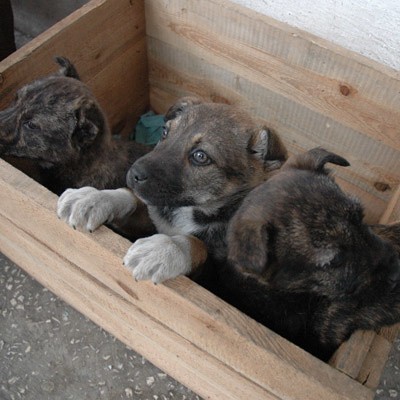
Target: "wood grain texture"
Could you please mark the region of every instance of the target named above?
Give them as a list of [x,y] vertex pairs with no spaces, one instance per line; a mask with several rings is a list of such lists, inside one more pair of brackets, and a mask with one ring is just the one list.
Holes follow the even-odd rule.
[[326,365],[239,312],[186,278],[174,280],[164,285],[155,286],[150,283],[136,283],[121,264],[122,257],[130,244],[104,227],[93,235],[85,234],[72,230],[55,216],[56,196],[1,160],[0,165],[0,201],[1,231],[0,250],[55,293],[174,377],[203,396],[213,398],[255,398],[337,399],[372,399],[372,393],[344,375]]
[[376,335],[375,331],[361,331],[361,330],[353,333],[351,337],[347,341],[342,344],[332,357],[329,364],[354,379],[358,377],[361,369],[374,340]]
[[148,38],[150,83],[153,95],[160,91],[170,95],[159,98],[151,96],[152,105],[158,107],[163,99],[170,100],[183,94],[196,93],[212,99],[221,100],[247,107],[254,116],[266,121],[281,134],[290,151],[296,152],[319,145],[323,145],[349,159],[352,168],[338,172],[347,184],[359,188],[354,192],[366,193],[368,221],[377,221],[385,208],[385,204],[400,181],[400,143],[398,128],[400,120],[398,91],[400,87],[399,75],[361,57],[353,57],[351,53],[319,40],[312,36],[225,1],[219,2],[209,0],[202,2],[176,0],[172,1],[148,0],[146,4],[146,22]]
[[400,221],[400,185],[399,185],[391,198],[383,215],[382,214],[381,223],[385,223],[398,222]]
[[392,347],[392,343],[387,340],[386,338],[381,335],[375,335],[374,339],[371,344],[370,348],[365,358],[361,368],[357,377],[357,380],[367,387],[375,390],[379,385],[381,376]]
[[144,10],[143,2],[139,0],[123,0],[117,1],[93,0],[31,41],[0,64],[0,108],[5,107],[11,101],[16,90],[23,85],[35,79],[56,71],[58,66],[53,62],[56,55],[66,56],[75,64],[82,80],[90,86],[104,109],[115,133],[129,134],[137,119],[149,106]]

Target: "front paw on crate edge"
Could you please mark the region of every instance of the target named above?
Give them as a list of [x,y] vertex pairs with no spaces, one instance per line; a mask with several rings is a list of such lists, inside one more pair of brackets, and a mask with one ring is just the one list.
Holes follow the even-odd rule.
[[135,280],[150,280],[155,284],[163,282],[181,275],[185,275],[189,273],[191,269],[190,246],[188,249],[183,236],[170,236],[163,234],[156,234],[147,238],[137,240],[129,249],[123,260],[125,265],[132,273]]

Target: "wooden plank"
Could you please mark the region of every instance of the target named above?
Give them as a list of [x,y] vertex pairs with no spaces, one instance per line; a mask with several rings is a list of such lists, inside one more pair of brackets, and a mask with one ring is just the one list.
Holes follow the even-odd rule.
[[362,366],[357,377],[357,380],[367,387],[374,389],[378,387],[382,373],[389,355],[392,347],[392,343],[390,342],[381,335],[375,335],[374,339],[368,352],[365,358]]
[[142,0],[120,1],[92,0],[17,51],[0,64],[0,108],[7,106],[18,88],[34,79],[53,72],[58,68],[53,60],[55,55],[64,55],[74,62],[83,81],[88,83],[108,115],[111,127],[126,134],[131,130],[134,122],[148,107],[148,79],[145,34],[144,7]]
[[361,331],[361,330],[352,334],[352,335],[346,342],[342,344],[332,357],[329,364],[354,379],[358,377],[363,364],[370,348],[375,339],[376,333],[373,331]]
[[73,230],[56,218],[55,211],[56,197],[2,160],[0,166],[0,199],[1,231],[0,250],[58,295],[177,379],[203,396],[211,398],[230,398],[362,399],[372,399],[373,393],[344,375],[326,365],[239,312],[186,278],[180,278],[163,285],[154,286],[150,283],[136,283],[121,265],[122,257],[130,243],[103,227],[95,235],[84,234]]
[[399,185],[393,195],[385,211],[382,216],[381,221],[381,223],[388,223],[393,222],[400,221],[400,185]]
[[[392,193],[391,189],[400,183],[400,140],[396,130],[400,120],[398,91],[400,84],[398,75],[351,53],[317,40],[312,36],[225,1],[219,2],[208,0],[200,3],[193,2],[154,0],[146,2],[146,19],[148,38],[150,81],[151,87],[176,96],[182,94],[195,93],[247,106],[253,115],[266,121],[279,132],[290,149],[308,149],[317,145],[324,145],[348,158],[352,165],[351,172],[340,172],[343,179],[376,199],[366,210],[374,217],[369,220],[376,222]],[[340,92],[342,85],[357,89],[346,96]]]

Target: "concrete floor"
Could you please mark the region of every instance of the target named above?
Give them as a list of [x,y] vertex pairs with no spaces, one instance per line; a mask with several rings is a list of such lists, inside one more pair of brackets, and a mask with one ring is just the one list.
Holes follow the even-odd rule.
[[[29,400],[50,400],[141,399],[159,400],[172,399],[200,399],[197,395],[174,380],[76,311],[39,284],[4,256],[0,254],[0,400],[24,399]],[[379,386],[376,392],[375,400],[392,400],[400,399],[400,337],[394,344]],[[17,48],[30,40],[30,35],[19,31],[16,34]],[[19,0],[12,0],[15,6],[26,3]]]

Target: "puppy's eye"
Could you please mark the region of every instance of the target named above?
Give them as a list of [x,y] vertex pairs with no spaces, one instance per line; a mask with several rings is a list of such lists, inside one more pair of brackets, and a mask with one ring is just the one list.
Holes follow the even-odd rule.
[[40,128],[40,126],[39,125],[34,123],[33,121],[29,120],[25,122],[24,121],[24,126],[28,129],[32,131],[39,130]]
[[167,139],[166,138],[168,135],[169,131],[167,127],[165,126],[164,125],[161,138],[163,139]]
[[191,153],[191,158],[192,162],[196,165],[202,166],[207,165],[211,163],[211,160],[207,154],[202,150],[197,150]]

